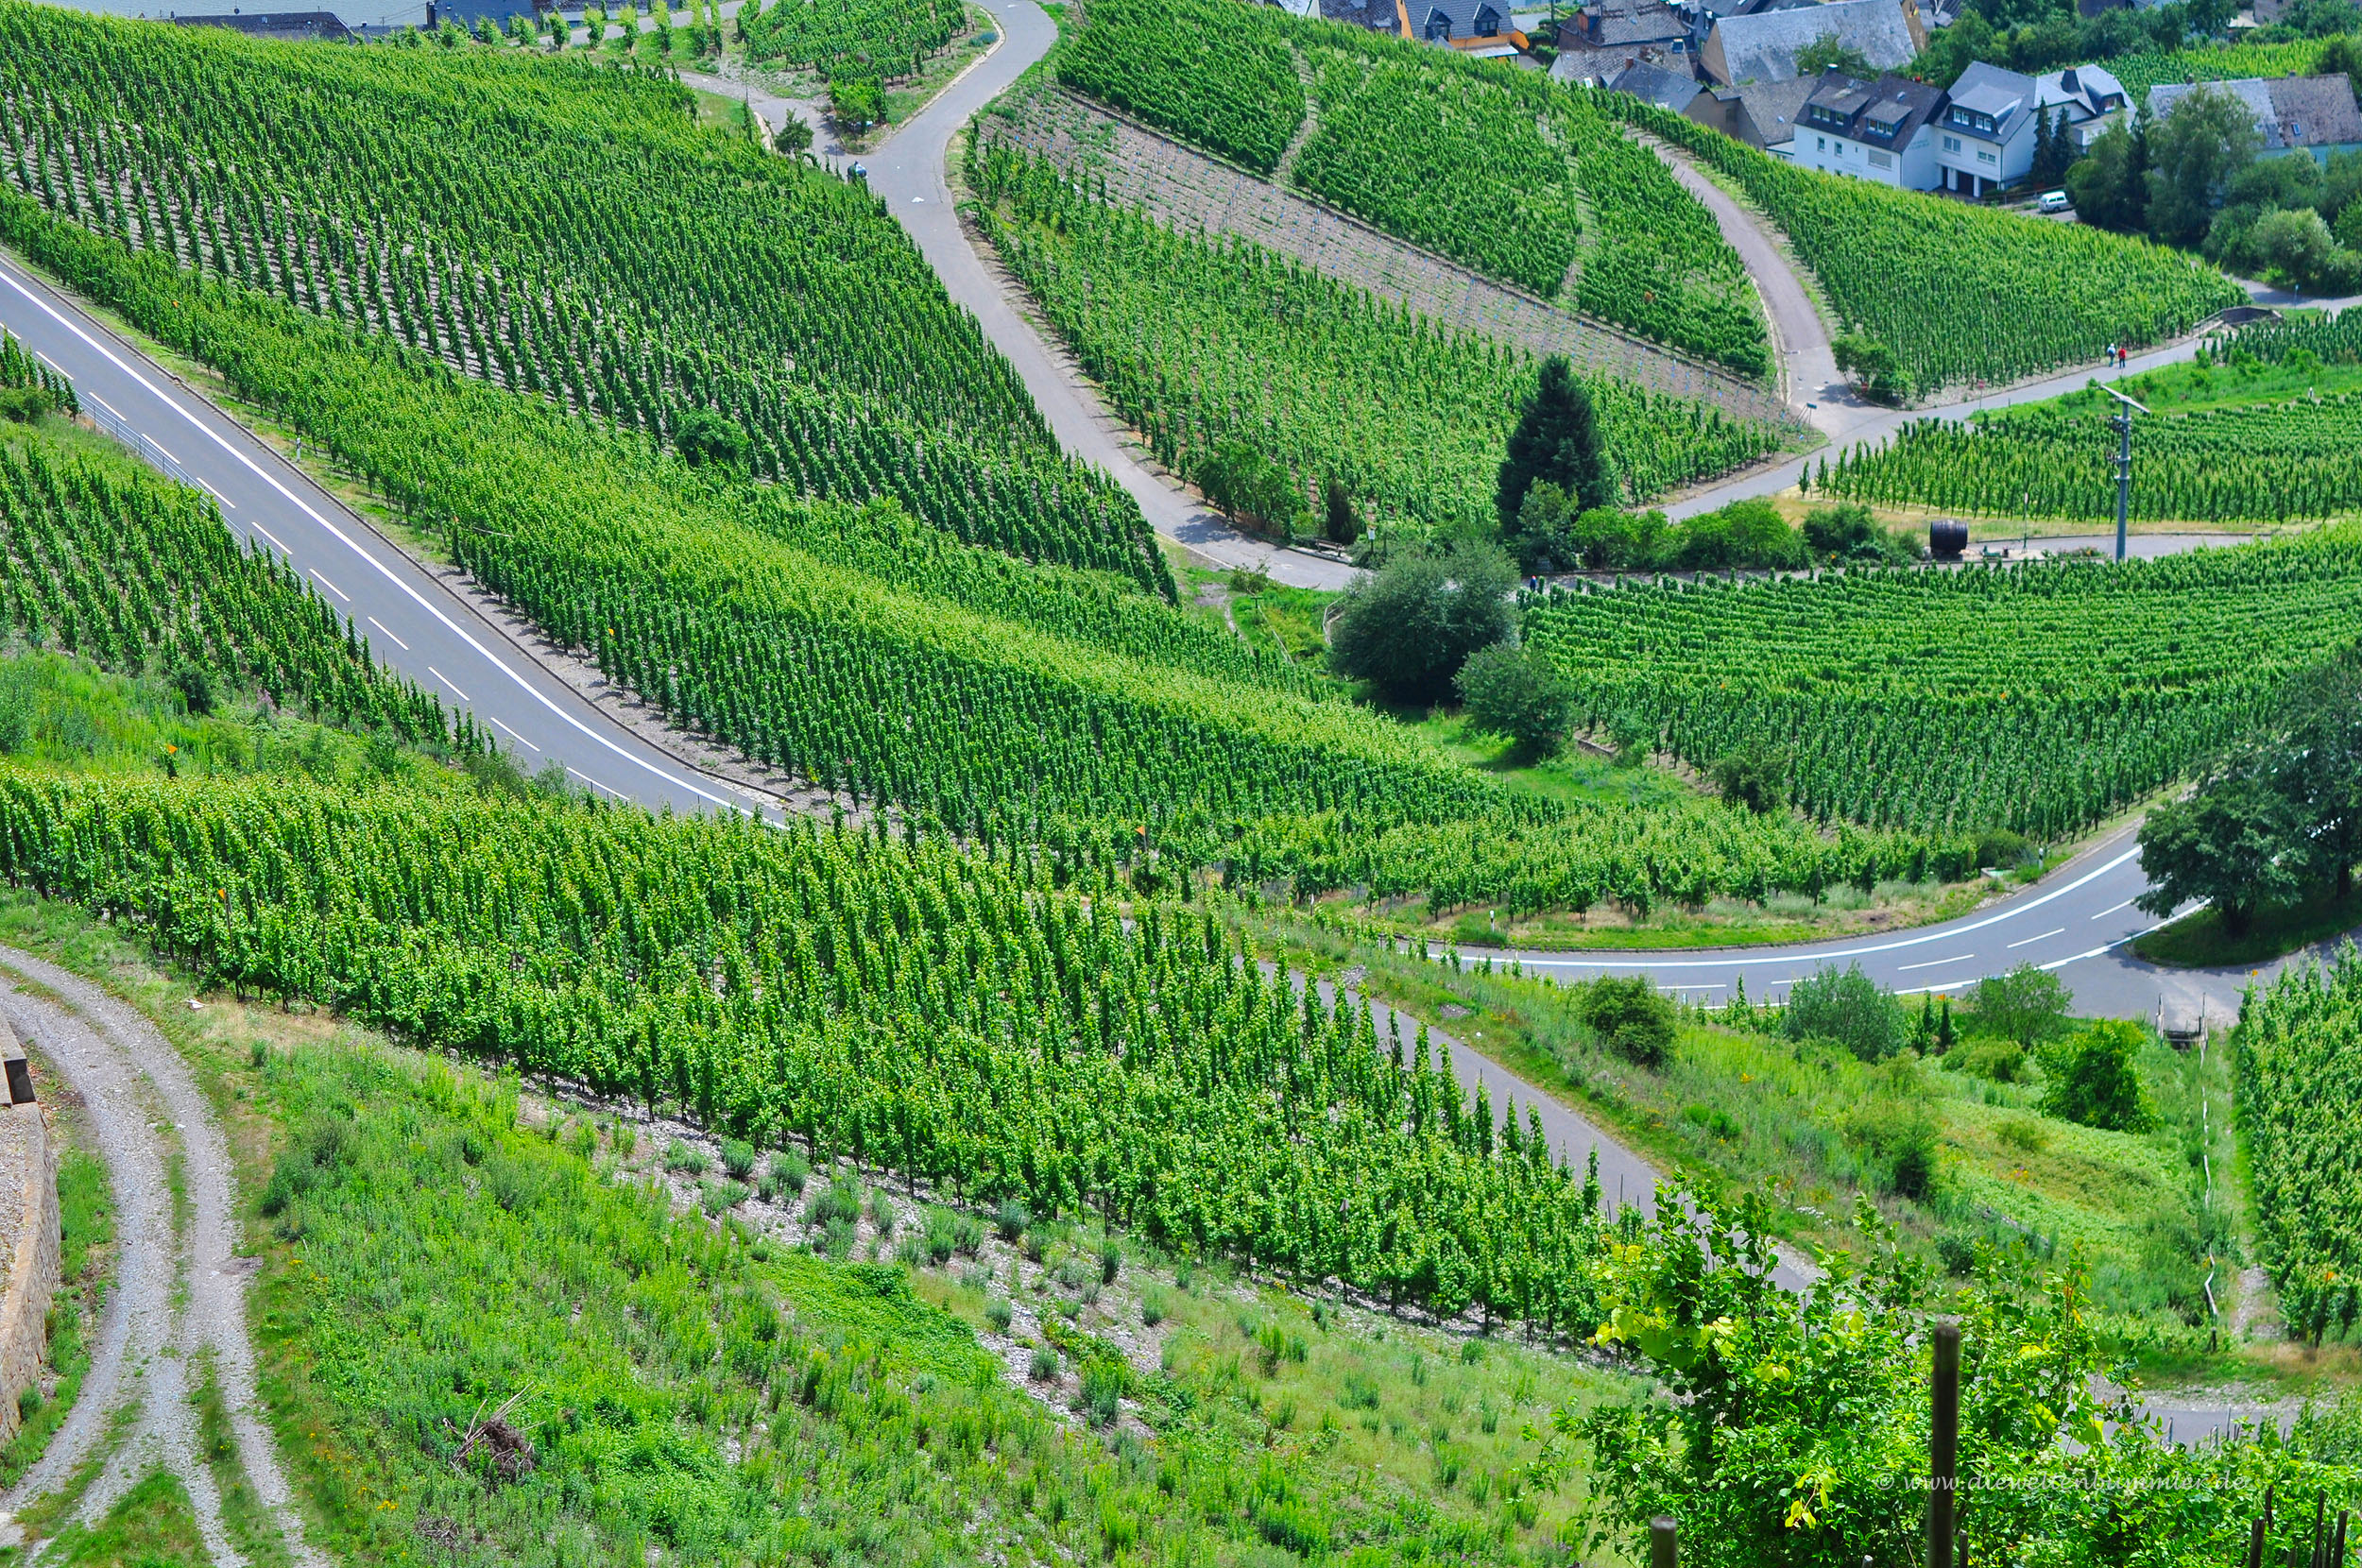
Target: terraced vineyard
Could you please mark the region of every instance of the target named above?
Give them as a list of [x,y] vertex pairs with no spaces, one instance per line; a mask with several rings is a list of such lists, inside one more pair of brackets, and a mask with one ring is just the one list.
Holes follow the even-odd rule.
[[2297,1338],[2351,1330],[2355,1318],[2357,1279],[2362,1279],[2362,1092],[2353,1043],[2362,1027],[2362,965],[2350,946],[2326,971],[2308,963],[2292,969],[2246,1002],[2234,1040],[2239,1115],[2251,1159],[2254,1205],[2261,1224],[2262,1259],[2269,1269],[2289,1332]]
[[780,0],[765,9],[760,0],[750,0],[737,20],[748,58],[756,61],[810,67],[824,73],[851,64],[895,77],[914,74],[925,57],[947,47],[965,23],[962,0],[859,0],[852,5],[808,0]]
[[439,359],[454,369],[671,442],[693,411],[716,412],[745,432],[752,471],[817,497],[896,496],[908,511],[965,538],[1029,557],[1121,573],[1160,591],[1171,584],[1136,505],[1112,481],[1062,456],[1015,374],[945,293],[900,229],[857,188],[694,125],[686,90],[651,74],[494,50],[328,50],[251,41],[226,30],[146,26],[9,1],[0,7],[0,168],[10,187],[101,231]]
[[2213,81],[2313,74],[2324,44],[2317,38],[2279,43],[2245,43],[2118,56],[2104,61],[2105,68],[2114,75],[2136,104],[2144,102],[2149,88],[2162,82]]
[[1045,885],[1035,861],[1005,868],[937,842],[908,849],[798,823],[778,831],[742,820],[677,819],[440,793],[340,792],[286,779],[183,786],[77,780],[0,767],[0,875],[46,895],[109,906],[207,986],[230,983],[315,1003],[524,1072],[578,1081],[769,1143],[796,1133],[827,1159],[842,1153],[971,1202],[1018,1198],[1040,1216],[1098,1214],[1184,1253],[1217,1251],[1454,1316],[1467,1305],[1581,1333],[1598,1319],[1591,1264],[1604,1241],[1597,1194],[1550,1160],[1538,1133],[1467,1100],[1421,1040],[1379,1039],[1365,1006],[1326,1006],[1262,975],[1211,917],[1144,901],[1138,922]]
[[[1077,193],[1063,170],[1000,146],[978,155],[972,142],[968,181],[983,198],[993,242],[1128,423],[1143,433],[1165,466],[1190,477],[1228,443],[1246,442],[1286,467],[1309,508],[1331,478],[1345,484],[1365,519],[1448,536],[1493,527],[1494,487],[1506,441],[1536,375],[1532,358],[1476,337],[1449,332],[1247,244],[1190,237]],[[1747,462],[1777,447],[1775,433],[1701,405],[1644,393],[1604,377],[1592,383],[1621,477],[1635,501]]]
[[[1120,3],[1094,6],[1080,39],[1059,68],[1062,81],[1263,173],[1271,173],[1308,113],[1295,66],[1311,77],[1314,124],[1287,175],[1290,183],[1395,235],[1529,290],[1756,378],[1770,372],[1765,332],[1741,264],[1708,215],[1653,158],[1586,101],[1561,93],[1537,76],[1337,25],[1306,22],[1231,0],[1202,0],[1179,9]],[[1233,62],[1226,55],[1233,38],[1253,40]]]
[[1327,204],[1306,197],[1054,87],[1020,84],[976,119],[973,135],[982,145],[1012,146],[1053,163],[1103,201],[1120,208],[1138,208],[1167,228],[1216,237],[1231,235],[1449,328],[1492,338],[1538,355],[1564,354],[1577,366],[1651,391],[1707,401],[1732,417],[1796,429],[1788,406],[1775,390],[1699,360],[1666,351],[1643,337],[1538,299],[1357,221]]
[[[163,480],[129,455],[40,430],[0,424],[0,630],[31,645],[77,654],[113,670],[175,673],[190,690],[259,690],[273,699],[363,731],[380,731],[415,743],[442,743],[452,732],[437,699],[376,668],[345,622],[275,554],[241,551],[207,497]],[[466,747],[478,744],[471,722],[462,719],[456,736]],[[0,383],[5,383],[11,340],[0,349]]]
[[[2133,519],[2274,523],[2347,515],[2362,509],[2362,398],[2344,394],[2326,400],[2209,411],[2142,421],[2136,430],[2137,465],[2130,512]],[[2068,404],[2010,412],[1967,425],[1925,421],[1907,426],[1878,451],[1845,455],[1829,468],[1823,486],[1828,494],[1874,503],[1913,504],[1981,514],[2092,520],[2114,519],[2116,496],[2114,468],[2118,439],[2097,394],[2082,394]]]
[[2140,346],[2167,340],[2246,296],[2220,271],[2164,248],[2080,225],[2063,225],[1792,166],[1691,121],[1625,95],[1600,94],[1600,106],[1689,153],[1737,184],[1779,225],[1840,316],[1891,345],[1914,387],[1923,393],[1977,380],[2006,382],[2065,364],[2097,360],[2107,344]]
[[200,281],[0,193],[0,235],[155,334],[221,364],[244,397],[281,414],[408,514],[443,530],[458,560],[562,645],[581,651],[671,716],[769,764],[987,844],[1042,843],[1064,877],[1103,878],[1152,848],[1163,868],[1220,864],[1234,878],[1394,892],[1635,904],[1873,880],[1913,865],[1957,874],[1974,859],[1971,844],[1892,834],[1820,834],[1791,818],[1758,818],[1701,798],[1673,809],[1548,800],[1448,762],[1392,722],[1349,705],[1300,695],[1302,674],[1218,669],[1199,644],[1104,612],[1095,594],[1068,608],[1056,576],[936,596],[918,590],[931,568],[870,577],[851,564],[884,543],[806,554],[788,540],[866,528],[852,508],[819,507],[799,523],[781,519],[804,503],[716,482],[526,397],[465,380],[237,286]]
[[[2341,316],[2306,313],[2242,327],[2202,366],[2167,367],[2121,387],[2156,410],[2136,423],[2131,516],[2139,520],[2274,523],[2342,516],[2362,510],[2362,400],[2352,388],[2353,373],[2319,369],[2362,363],[2362,311]],[[1873,503],[1920,505],[1990,515],[2112,520],[2115,503],[2114,401],[2088,388],[2044,403],[1998,410],[1964,425],[1926,421],[1905,427],[1890,444],[1842,454],[1814,481],[1826,493]]]
[[1750,586],[1669,584],[1583,594],[1556,593],[1529,611],[1527,639],[1566,672],[1590,715],[1636,718],[1678,754],[1702,764],[1754,744],[1787,753],[1796,799],[1815,815],[1932,831],[2002,826],[2047,838],[2066,834],[2175,779],[2263,711],[2285,676],[2347,646],[2362,606],[2362,531],[2342,527],[2285,542],[2210,551],[2110,568],[2066,563],[1942,572],[1861,571]]

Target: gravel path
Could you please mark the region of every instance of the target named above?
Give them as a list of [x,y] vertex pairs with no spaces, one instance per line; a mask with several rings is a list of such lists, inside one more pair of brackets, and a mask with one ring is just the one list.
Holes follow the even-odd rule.
[[[137,1412],[70,1517],[87,1525],[101,1519],[125,1491],[160,1465],[186,1486],[210,1559],[218,1568],[237,1568],[247,1560],[227,1538],[218,1489],[199,1447],[193,1359],[209,1359],[232,1427],[241,1468],[298,1563],[325,1563],[304,1542],[287,1479],[255,1410],[254,1357],[246,1324],[245,1287],[254,1260],[236,1256],[236,1184],[225,1140],[184,1061],[150,1021],[78,976],[14,949],[0,947],[0,980],[27,980],[57,997],[0,990],[0,1007],[21,1036],[37,1043],[70,1085],[83,1096],[117,1209],[117,1274],[79,1400],[43,1457],[0,1504],[10,1514],[59,1487],[99,1453],[122,1410]],[[185,1193],[186,1233],[176,1221],[175,1174]]]

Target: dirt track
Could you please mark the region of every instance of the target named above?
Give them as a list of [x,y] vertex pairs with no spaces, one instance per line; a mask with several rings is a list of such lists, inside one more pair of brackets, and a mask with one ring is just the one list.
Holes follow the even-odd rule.
[[[77,975],[17,950],[0,946],[0,1011],[84,1099],[116,1206],[116,1273],[79,1399],[42,1458],[0,1503],[9,1517],[64,1484],[96,1456],[105,1462],[67,1518],[86,1525],[101,1519],[125,1491],[161,1465],[186,1487],[210,1559],[218,1568],[246,1563],[224,1526],[219,1488],[201,1453],[194,1395],[208,1361],[230,1416],[240,1465],[297,1563],[324,1563],[304,1542],[288,1482],[255,1410],[254,1360],[245,1312],[245,1287],[253,1261],[236,1256],[236,1183],[228,1149],[207,1101],[177,1050],[148,1019]],[[176,1175],[182,1189],[183,1230],[173,1189]],[[128,1424],[115,1439],[118,1413],[129,1410]]]

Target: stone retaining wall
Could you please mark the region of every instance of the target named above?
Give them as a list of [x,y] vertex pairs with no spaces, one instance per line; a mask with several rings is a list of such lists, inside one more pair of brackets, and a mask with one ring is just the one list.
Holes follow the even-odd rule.
[[[5,1289],[0,1289],[0,1442],[13,1437],[22,1424],[19,1403],[25,1389],[38,1384],[46,1349],[47,1314],[60,1277],[60,1218],[54,1150],[43,1106],[37,1103],[9,1104],[5,1079],[0,1077],[0,1264],[6,1267]],[[4,1018],[0,1019],[0,1064],[26,1055]]]
[[1515,344],[1540,355],[1562,353],[1578,366],[1635,382],[1654,391],[1699,399],[1736,416],[1787,428],[1796,423],[1792,411],[1768,387],[1540,300],[1376,230],[1347,214],[1203,154],[1102,106],[1061,90],[1049,90],[980,116],[975,132],[988,145],[1004,143],[1104,182],[1112,201],[1140,207],[1169,227],[1243,238],[1454,328]]

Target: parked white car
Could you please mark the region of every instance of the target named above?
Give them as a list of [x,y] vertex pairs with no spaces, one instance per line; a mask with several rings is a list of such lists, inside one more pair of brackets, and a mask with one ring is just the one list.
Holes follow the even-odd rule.
[[2067,194],[2062,189],[2040,194],[2037,203],[2038,210],[2045,214],[2062,213],[2070,211],[2072,204]]

